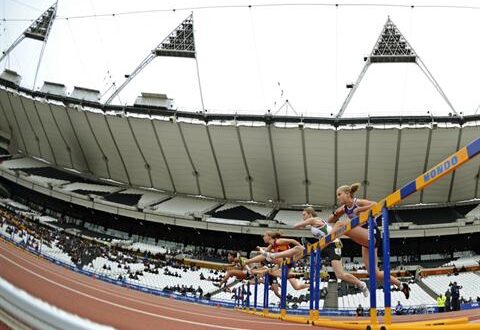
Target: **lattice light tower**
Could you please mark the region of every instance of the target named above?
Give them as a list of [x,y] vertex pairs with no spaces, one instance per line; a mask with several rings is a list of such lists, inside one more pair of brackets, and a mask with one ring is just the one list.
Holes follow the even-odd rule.
[[414,63],[419,67],[436,89],[451,109],[454,114],[457,114],[457,112],[433,76],[429,71],[426,66],[390,18],[389,16],[383,29],[371,53],[365,60],[365,64],[354,85],[349,87],[350,91],[343,103],[341,108],[335,118],[341,118],[353,96],[366,73],[369,67],[373,63]]
[[36,71],[34,81],[33,88],[35,87],[38,71],[45,47],[52,26],[56,15],[57,7],[57,2],[51,6],[28,27],[12,44],[8,49],[2,52],[2,56],[0,58],[0,63],[23,39],[28,38],[41,41],[43,44]]
[[196,62],[197,73],[200,89],[200,93],[202,105],[202,109],[204,108],[198,66],[198,62],[196,56],[194,32],[193,19],[193,14],[191,14],[180,24],[158,45],[151,52],[137,67],[118,88],[114,92],[105,102],[105,104],[110,104],[113,100],[130,81],[154,59],[158,56],[194,58]]

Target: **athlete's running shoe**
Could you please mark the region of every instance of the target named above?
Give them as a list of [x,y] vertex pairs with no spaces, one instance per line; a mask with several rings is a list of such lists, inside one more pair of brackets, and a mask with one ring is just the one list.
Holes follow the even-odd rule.
[[410,288],[408,284],[406,283],[402,283],[401,286],[401,290],[404,294],[407,300],[408,299],[409,299],[411,289]]
[[359,288],[363,294],[365,298],[369,296],[369,290],[366,283],[364,282],[363,281]]

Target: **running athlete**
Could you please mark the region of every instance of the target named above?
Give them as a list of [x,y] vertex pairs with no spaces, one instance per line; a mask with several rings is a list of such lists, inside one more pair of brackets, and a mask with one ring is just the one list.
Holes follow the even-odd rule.
[[268,270],[260,269],[255,269],[257,267],[252,267],[254,269],[250,269],[250,267],[245,265],[245,261],[248,260],[246,257],[239,256],[238,252],[234,251],[230,251],[228,254],[227,259],[229,262],[231,264],[227,266],[227,270],[225,275],[223,279],[218,283],[212,283],[216,286],[222,288],[227,283],[230,278],[234,277],[239,280],[245,280],[251,277],[251,275],[260,275],[266,272]]
[[[305,248],[297,241],[293,239],[283,238],[281,233],[277,232],[267,231],[263,236],[263,241],[269,245],[265,248],[261,247],[257,247],[261,253],[261,254],[253,258],[246,260],[245,264],[248,265],[252,263],[259,262],[266,260],[269,262],[273,262],[277,264],[281,264],[281,260],[274,260],[281,258],[290,258],[301,257]],[[267,258],[266,255],[271,255],[271,258]]]
[[[269,245],[266,248],[258,247],[261,254],[245,261],[245,265],[247,266],[253,263],[266,261],[271,262],[276,265],[269,273],[270,277],[281,277],[281,273],[279,266],[282,262],[282,258],[300,258],[303,254],[304,248],[297,240],[282,237],[281,233],[277,232],[267,231],[263,236],[264,243]],[[295,290],[301,290],[309,287],[309,285],[304,283],[299,282],[296,278],[292,277],[292,268],[296,265],[292,262],[287,265],[289,269],[288,280]],[[273,258],[267,258],[266,255],[271,252],[281,254],[281,256]]]
[[[362,212],[367,210],[377,203],[364,199],[359,199],[354,197],[354,194],[360,186],[359,182],[351,185],[344,185],[339,187],[336,192],[337,198],[341,206],[334,211],[333,211],[328,220],[329,223],[335,223],[333,231],[346,223],[344,220],[339,220],[340,217],[345,214],[349,219],[353,219]],[[368,222],[362,226],[358,226],[350,230],[346,235],[350,237],[354,242],[362,246],[362,258],[368,272],[369,272],[369,265]],[[374,230],[375,234],[375,273],[377,280],[383,280],[384,272],[379,270],[377,252],[381,242],[380,230],[379,230],[375,220],[375,226]],[[391,282],[402,291],[407,299],[409,299],[410,293],[410,289],[407,283],[402,283],[396,277],[391,276],[390,278]]]
[[[352,274],[345,272],[341,259],[341,251],[342,245],[340,239],[336,238],[333,243],[328,245],[321,250],[322,256],[329,260],[337,278],[353,285],[360,289],[365,297],[367,297],[369,292],[366,283],[360,280]],[[318,218],[316,212],[313,207],[307,207],[302,211],[303,221],[300,222],[294,225],[294,228],[298,229],[310,226],[311,232],[315,238],[320,239],[324,236],[326,232],[325,228],[330,225],[325,220]]]

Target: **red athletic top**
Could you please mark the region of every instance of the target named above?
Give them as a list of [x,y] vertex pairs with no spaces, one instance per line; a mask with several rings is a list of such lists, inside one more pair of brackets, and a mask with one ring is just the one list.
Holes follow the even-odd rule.
[[284,251],[289,249],[290,247],[288,243],[287,244],[283,244],[279,245],[275,242],[278,241],[275,239],[272,245],[272,251],[276,253],[277,252],[279,252]]

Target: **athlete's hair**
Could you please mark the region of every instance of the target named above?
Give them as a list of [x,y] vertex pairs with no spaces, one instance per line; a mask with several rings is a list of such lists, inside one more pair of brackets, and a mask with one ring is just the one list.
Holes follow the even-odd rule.
[[314,217],[318,216],[317,215],[317,214],[314,208],[310,206],[309,206],[305,208],[304,209],[303,211],[309,214]]
[[350,194],[351,197],[353,197],[355,192],[358,191],[359,187],[360,187],[360,183],[354,183],[350,185],[343,185],[337,188],[337,192],[340,191]]
[[279,231],[266,231],[265,234],[270,237],[274,239],[277,239],[282,237],[282,233]]

